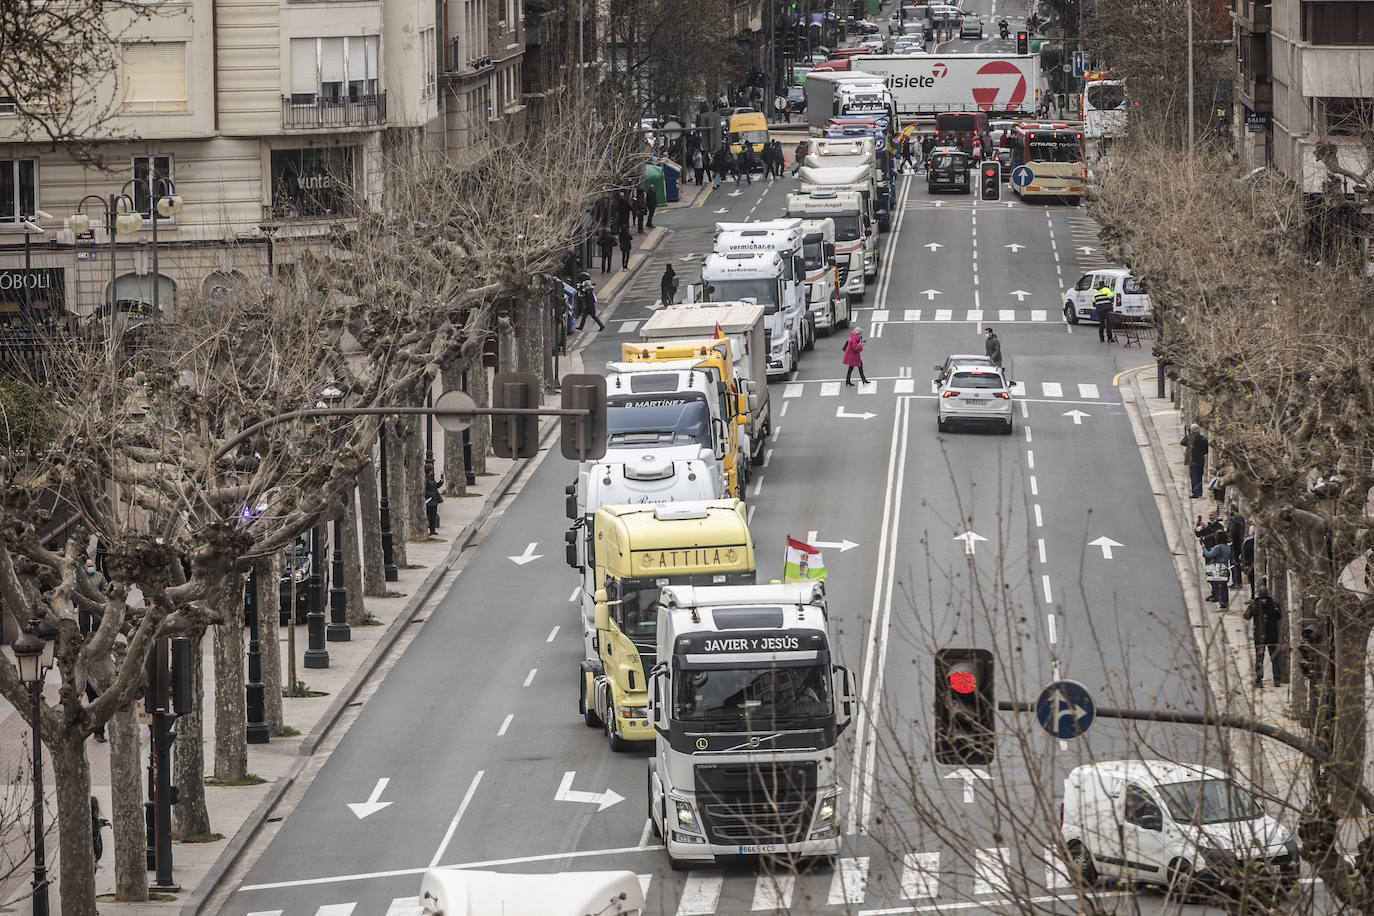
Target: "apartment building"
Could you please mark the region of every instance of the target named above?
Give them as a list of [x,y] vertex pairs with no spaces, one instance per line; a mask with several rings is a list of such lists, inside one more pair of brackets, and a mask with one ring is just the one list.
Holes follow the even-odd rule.
[[[278,278],[290,273],[296,252],[352,213],[359,201],[380,202],[394,154],[433,135],[436,123],[443,148],[456,153],[486,137],[497,120],[521,130],[519,0],[167,0],[123,33],[116,69],[96,92],[113,101],[112,114],[94,137],[94,162],[80,162],[64,151],[18,142],[17,117],[0,105],[0,330],[69,325],[101,314],[174,317],[177,298],[191,290],[215,296],[264,279],[270,265]],[[135,232],[110,234],[111,202],[145,217]],[[154,201],[175,190],[182,210],[157,219],[154,247]],[[67,219],[78,212],[89,217],[89,228]]]
[[[1318,142],[1331,142],[1341,165],[1362,173],[1369,165],[1369,147],[1359,138],[1374,128],[1374,3],[1367,0],[1234,0],[1233,13],[1237,59],[1235,131],[1240,154],[1256,167],[1269,166],[1297,181],[1306,193],[1319,192],[1329,173],[1314,155]],[[1343,191],[1352,195],[1365,192],[1342,179]]]

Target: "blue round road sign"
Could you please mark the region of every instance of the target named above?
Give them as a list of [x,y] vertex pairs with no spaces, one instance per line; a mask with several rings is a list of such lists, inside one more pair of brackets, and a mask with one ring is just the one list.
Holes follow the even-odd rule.
[[1015,188],[1024,188],[1030,185],[1034,177],[1033,169],[1026,165],[1021,165],[1013,169],[1010,176],[1010,181]]
[[1095,719],[1095,704],[1085,687],[1081,683],[1070,680],[1058,680],[1047,685],[1038,697],[1036,704],[1037,719],[1044,730],[1056,738],[1063,739],[1075,738],[1086,732]]

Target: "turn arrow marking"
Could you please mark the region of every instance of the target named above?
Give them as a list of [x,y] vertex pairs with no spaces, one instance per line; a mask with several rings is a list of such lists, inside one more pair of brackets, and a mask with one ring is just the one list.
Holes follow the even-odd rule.
[[1105,536],[1102,536],[1092,541],[1088,542],[1088,546],[1095,546],[1101,548],[1104,559],[1113,559],[1113,548],[1125,546]]
[[833,542],[814,540],[809,543],[820,548],[835,549],[842,553],[859,546],[857,543],[846,539],[839,542]]
[[957,541],[962,540],[965,544],[965,555],[971,555],[975,554],[975,546],[976,542],[988,540],[984,537],[972,531],[968,531],[960,535],[956,536],[952,539]]
[[1018,303],[1023,302],[1025,297],[1032,294],[1027,291],[1018,289],[1010,292],[1009,294],[1017,297]]
[[680,261],[687,262],[694,260],[696,257],[695,253],[691,253],[679,258]]
[[577,771],[566,771],[555,795],[555,801],[567,801],[581,803],[596,804],[600,812],[624,800],[624,797],[609,788],[603,793],[576,791],[572,790],[571,786]]
[[944,779],[961,779],[963,783],[963,802],[968,803],[973,803],[973,788],[975,781],[991,781],[992,778],[989,773],[981,768],[959,768],[945,775]]
[[389,778],[379,778],[366,803],[347,803],[349,808],[360,820],[387,807],[393,803],[379,801],[380,797],[389,783]]
[[838,418],[854,418],[867,420],[876,416],[876,414],[867,412],[861,413],[850,413],[843,407],[838,408],[835,416]]
[[537,542],[530,542],[523,553],[517,556],[509,556],[508,559],[520,566],[526,565],[534,560],[539,559],[542,555],[535,554],[534,551],[537,546]]
[[1081,425],[1083,419],[1092,415],[1080,410],[1075,409],[1062,414],[1072,418],[1075,425]]
[[728,208],[719,208],[714,211],[715,214],[724,214],[728,212]]

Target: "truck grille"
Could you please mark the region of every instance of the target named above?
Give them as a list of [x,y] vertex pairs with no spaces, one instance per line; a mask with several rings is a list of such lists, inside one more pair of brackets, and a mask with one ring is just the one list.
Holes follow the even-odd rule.
[[811,763],[764,765],[698,765],[695,770],[698,799],[707,836],[712,843],[738,845],[791,843],[804,841],[816,802],[816,765]]
[[838,264],[837,267],[838,281],[841,287],[843,287],[847,281],[849,270],[848,264]]

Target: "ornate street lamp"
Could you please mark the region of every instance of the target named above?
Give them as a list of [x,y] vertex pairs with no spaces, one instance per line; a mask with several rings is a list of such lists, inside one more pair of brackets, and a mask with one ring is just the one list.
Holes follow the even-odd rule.
[[46,620],[34,619],[29,630],[16,639],[13,646],[20,677],[29,690],[32,707],[33,731],[33,751],[32,755],[34,795],[33,805],[34,865],[32,882],[33,916],[48,916],[48,881],[45,861],[41,724],[41,692],[46,673],[51,668],[55,652],[56,628]]

